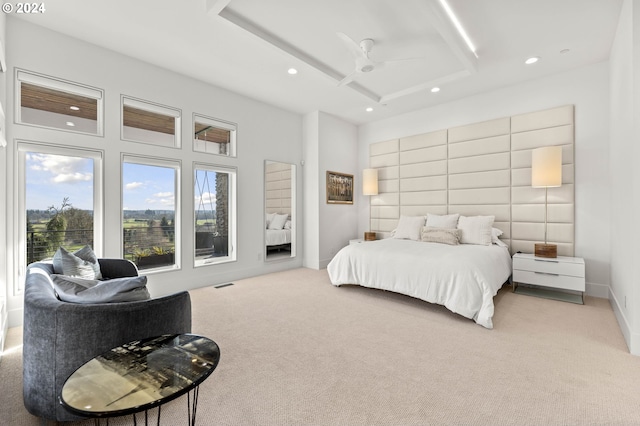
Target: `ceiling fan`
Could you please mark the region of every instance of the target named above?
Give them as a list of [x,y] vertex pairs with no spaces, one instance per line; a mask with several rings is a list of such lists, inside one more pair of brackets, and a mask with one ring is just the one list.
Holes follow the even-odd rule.
[[390,63],[409,60],[418,58],[411,58],[388,61],[377,62],[372,60],[369,56],[374,45],[374,40],[369,38],[363,39],[358,43],[345,34],[340,32],[336,33],[355,58],[355,69],[341,80],[338,84],[339,87],[350,83],[361,74],[370,72],[381,68]]

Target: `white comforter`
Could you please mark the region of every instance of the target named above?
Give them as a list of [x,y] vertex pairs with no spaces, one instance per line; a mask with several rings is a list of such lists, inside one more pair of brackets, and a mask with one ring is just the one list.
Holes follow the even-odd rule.
[[291,230],[287,229],[278,230],[274,230],[266,229],[266,246],[274,246],[286,244],[291,243]]
[[421,299],[431,303],[441,304],[453,312],[474,320],[478,324],[490,329],[493,328],[492,319],[494,312],[493,298],[499,289],[511,274],[511,259],[507,249],[496,245],[486,246],[465,244],[451,245],[396,239],[386,239],[350,245],[340,250],[328,265],[327,269],[332,284],[338,286],[342,284],[356,284],[366,287],[388,290]]

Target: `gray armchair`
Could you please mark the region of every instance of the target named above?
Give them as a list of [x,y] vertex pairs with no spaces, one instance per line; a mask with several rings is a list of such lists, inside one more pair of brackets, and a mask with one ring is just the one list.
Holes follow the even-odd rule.
[[[93,304],[76,304],[60,301],[55,295],[50,276],[54,273],[52,264],[40,262],[29,265],[27,270],[24,295],[23,356],[23,394],[25,406],[30,413],[41,418],[59,421],[77,420],[81,418],[71,414],[59,404],[59,396],[63,385],[68,376],[84,363],[103,352],[127,342],[157,335],[187,333],[191,331],[191,303],[189,293],[185,291],[164,297],[136,302]],[[139,271],[131,261],[120,259],[98,259],[104,279],[137,276]]]

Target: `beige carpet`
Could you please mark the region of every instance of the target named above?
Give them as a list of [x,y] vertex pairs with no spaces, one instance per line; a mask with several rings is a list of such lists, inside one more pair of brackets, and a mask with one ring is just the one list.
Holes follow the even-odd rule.
[[[440,424],[533,425],[640,425],[640,358],[629,354],[608,300],[586,297],[584,306],[514,294],[506,286],[495,298],[494,330],[488,330],[441,307],[399,295],[352,286],[332,287],[325,271],[301,269],[243,280],[222,289],[206,288],[193,291],[194,331],[218,342],[222,355],[218,368],[201,386],[197,420],[199,425],[417,425]],[[21,399],[21,356],[19,348],[5,355],[0,365],[0,425],[36,425],[39,421],[24,410]],[[162,425],[186,425],[186,400],[182,397],[162,408]],[[20,343],[21,329],[10,330],[8,348]],[[111,420],[111,425],[133,424],[130,417]]]

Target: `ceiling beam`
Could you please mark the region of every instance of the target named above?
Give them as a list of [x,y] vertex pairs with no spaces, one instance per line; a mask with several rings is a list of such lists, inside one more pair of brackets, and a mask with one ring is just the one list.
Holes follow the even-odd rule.
[[222,10],[227,7],[231,0],[206,0],[206,10],[208,14],[212,14],[219,15]]
[[[344,79],[344,75],[324,63],[304,52],[288,42],[254,23],[235,12],[229,8],[222,8],[218,15],[275,47],[312,67],[331,79],[333,81],[338,82]],[[380,102],[381,97],[357,83],[351,83],[347,87],[378,103]],[[230,0],[206,0],[209,2],[226,2],[228,4]]]
[[476,74],[478,67],[478,61],[475,53],[470,50],[463,38],[456,28],[439,0],[429,0],[428,5],[430,10],[429,19],[435,28],[444,40],[458,60],[460,60],[465,68],[472,74]]

